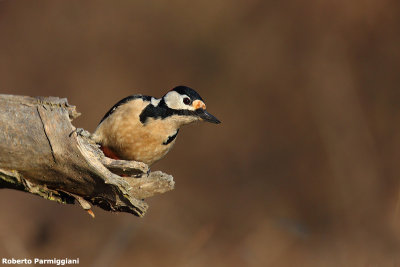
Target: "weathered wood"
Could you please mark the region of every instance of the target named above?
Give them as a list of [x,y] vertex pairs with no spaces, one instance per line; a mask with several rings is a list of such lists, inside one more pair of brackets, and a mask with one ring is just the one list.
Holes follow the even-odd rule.
[[85,210],[90,210],[92,204],[110,211],[120,211],[132,213],[138,216],[143,216],[148,207],[142,199],[174,189],[174,182],[172,176],[159,172],[148,173],[149,169],[146,164],[139,162],[107,159],[99,148],[90,138],[90,133],[74,127],[70,122],[80,114],[76,112],[75,107],[68,104],[67,100],[54,97],[33,97],[6,95],[0,95],[0,188],[9,188],[29,192],[45,198],[63,203],[75,203],[75,199]]

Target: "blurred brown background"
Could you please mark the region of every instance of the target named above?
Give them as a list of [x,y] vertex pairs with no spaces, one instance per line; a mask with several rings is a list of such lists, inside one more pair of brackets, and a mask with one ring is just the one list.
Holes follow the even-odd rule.
[[66,97],[83,114],[73,125],[93,131],[104,114],[115,102],[128,95],[139,93],[160,97],[174,86],[184,84],[196,89],[206,101],[209,111],[224,122],[220,125],[203,124],[190,126],[182,130],[175,147],[166,158],[152,167],[174,175],[177,187],[174,191],[149,199],[150,211],[141,219],[128,214],[113,214],[95,208],[96,219],[92,219],[79,206],[64,206],[23,193],[7,190],[0,191],[0,256],[8,258],[50,258],[79,257],[81,266],[400,266],[400,123],[400,2],[395,0],[340,1],[276,1],[272,0],[230,1],[43,1],[0,1],[0,93]]

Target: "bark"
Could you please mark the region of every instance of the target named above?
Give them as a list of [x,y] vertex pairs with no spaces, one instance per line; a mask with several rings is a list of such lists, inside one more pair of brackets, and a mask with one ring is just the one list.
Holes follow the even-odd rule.
[[95,205],[110,211],[128,212],[140,216],[144,215],[149,206],[142,199],[174,189],[173,177],[159,171],[150,173],[147,164],[132,161],[114,160],[106,157],[94,142],[90,138],[90,133],[82,129],[76,129],[70,122],[79,115],[74,106],[69,105],[67,100],[54,97],[34,97],[7,95],[0,95],[0,188],[9,188],[28,192],[57,202],[70,204],[78,203],[91,214],[91,205]]

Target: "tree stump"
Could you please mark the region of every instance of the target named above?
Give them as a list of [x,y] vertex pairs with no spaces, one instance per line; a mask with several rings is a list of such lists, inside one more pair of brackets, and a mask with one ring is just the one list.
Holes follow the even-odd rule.
[[144,163],[132,161],[116,160],[105,157],[101,150],[90,138],[90,133],[82,129],[77,129],[71,124],[72,120],[80,115],[74,106],[68,104],[67,100],[55,97],[34,97],[7,95],[0,95],[0,188],[9,188],[28,192],[56,202],[72,204],[77,202],[92,215],[91,204],[98,206],[106,210],[132,213],[140,217],[144,215],[149,206],[142,199],[174,189],[173,177],[159,171],[149,173],[149,167]]

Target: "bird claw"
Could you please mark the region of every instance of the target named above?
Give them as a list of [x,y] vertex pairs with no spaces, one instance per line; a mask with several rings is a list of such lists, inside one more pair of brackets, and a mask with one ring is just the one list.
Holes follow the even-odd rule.
[[142,178],[145,174],[147,178],[148,177],[149,177],[151,171],[149,167],[146,173],[142,173],[134,175],[131,177],[138,178]]

